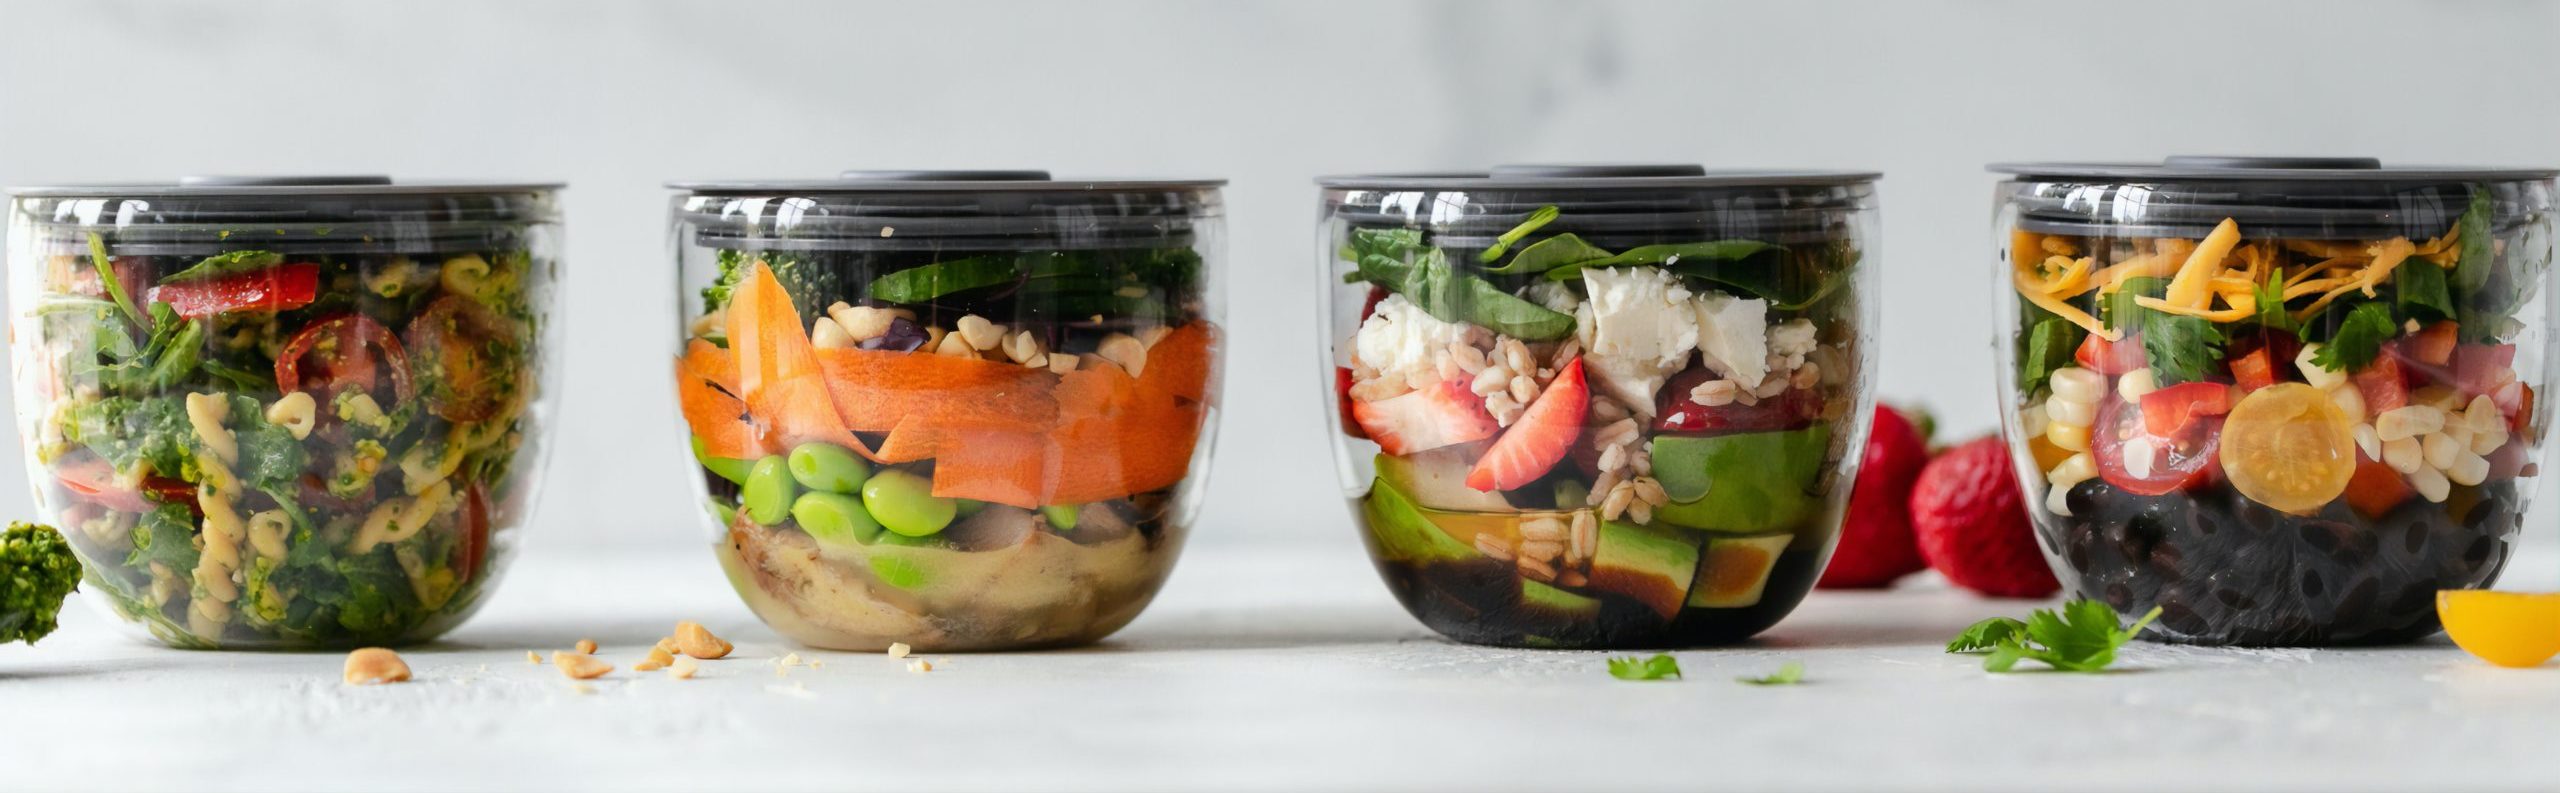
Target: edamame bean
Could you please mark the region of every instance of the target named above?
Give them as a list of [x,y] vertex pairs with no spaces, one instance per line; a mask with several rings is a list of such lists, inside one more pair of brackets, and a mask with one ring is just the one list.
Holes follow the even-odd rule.
[[912,537],[928,536],[940,532],[954,520],[957,510],[956,500],[931,496],[929,480],[916,474],[899,470],[884,470],[873,475],[862,487],[863,503],[871,515],[889,531]]
[[868,464],[849,450],[829,443],[807,443],[794,448],[787,457],[791,474],[800,484],[811,489],[844,494],[859,493],[870,472]]
[[1050,526],[1061,532],[1073,531],[1076,527],[1079,506],[1070,504],[1042,506],[1041,512]]
[[822,545],[844,546],[869,544],[881,534],[883,527],[871,515],[857,497],[839,493],[818,491],[801,494],[793,503],[791,516],[801,529]]
[[736,512],[734,508],[718,499],[714,498],[706,501],[708,511],[719,523],[723,527],[724,531],[735,522]]
[[691,445],[695,459],[702,467],[716,475],[734,483],[743,485],[750,471],[751,463],[746,460],[716,457],[708,454],[704,440],[697,436],[691,438]]
[[779,454],[762,458],[754,463],[743,484],[742,503],[750,518],[760,525],[771,526],[780,524],[788,515],[795,495],[796,486],[788,471],[785,458]]

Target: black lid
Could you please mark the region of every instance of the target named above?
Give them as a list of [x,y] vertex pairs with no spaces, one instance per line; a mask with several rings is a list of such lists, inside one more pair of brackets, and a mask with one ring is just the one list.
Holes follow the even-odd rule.
[[2474,191],[2486,191],[2491,199],[2493,229],[2508,229],[2545,208],[2539,192],[2525,188],[2560,175],[2560,170],[2437,166],[2387,166],[2372,157],[2321,157],[2172,156],[2158,164],[2112,163],[2000,163],[1987,168],[2016,177],[2007,193],[2023,229],[2044,233],[2146,237],[2201,237],[2226,218],[2234,221],[2249,238],[2334,239],[2426,238],[2444,234],[2468,208]]
[[1216,192],[1225,179],[1056,179],[1046,170],[847,170],[832,179],[673,182],[668,187],[687,193],[678,199],[677,218],[690,229],[693,244],[714,248],[752,250],[1081,250],[1180,247],[1193,243],[1195,222],[1222,213]]
[[1711,170],[1695,164],[1517,164],[1465,172],[1329,176],[1317,180],[1328,192],[1328,210],[1334,218],[1360,227],[1421,227],[1433,232],[1436,245],[1452,249],[1482,248],[1542,207],[1556,206],[1560,216],[1542,231],[1575,234],[1596,245],[1611,249],[1676,240],[1746,238],[1786,245],[1842,238],[1848,215],[1871,208],[1873,172],[1789,170]]
[[415,254],[492,250],[520,246],[528,225],[557,222],[553,196],[562,184],[395,180],[381,175],[326,175],[318,176],[192,176],[166,182],[109,183],[10,188],[18,212],[30,220],[37,249],[53,255],[85,252],[89,233],[98,233],[114,255],[204,256],[231,250],[262,249],[304,254],[388,253]]

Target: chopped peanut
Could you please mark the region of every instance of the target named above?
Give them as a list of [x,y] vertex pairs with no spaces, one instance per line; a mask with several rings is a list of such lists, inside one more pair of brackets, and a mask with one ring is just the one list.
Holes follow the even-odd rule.
[[589,655],[567,651],[556,651],[552,654],[551,661],[567,677],[580,680],[597,678],[612,671],[613,666]]
[[350,653],[346,660],[343,672],[343,679],[346,684],[367,685],[410,681],[411,670],[396,653],[388,649],[373,647],[359,649]]
[[735,648],[732,644],[718,637],[696,622],[687,621],[676,624],[675,639],[678,650],[688,656],[708,660],[723,658]]
[[889,657],[895,659],[907,657],[911,651],[910,646],[902,642],[890,644],[886,652]]
[[591,655],[596,653],[598,646],[596,642],[591,639],[580,639],[573,646],[578,653]]
[[698,664],[693,658],[685,657],[676,659],[667,667],[667,675],[672,679],[684,680],[694,677],[698,669]]

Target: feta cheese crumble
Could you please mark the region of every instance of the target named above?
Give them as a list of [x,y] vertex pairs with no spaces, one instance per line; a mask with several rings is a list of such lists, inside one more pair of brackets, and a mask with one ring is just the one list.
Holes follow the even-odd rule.
[[1707,292],[1696,299],[1697,347],[1709,369],[1747,389],[1756,388],[1768,377],[1767,353],[1770,343],[1766,301],[1758,298],[1744,299],[1720,292]]
[[1379,302],[1373,314],[1363,323],[1354,340],[1354,363],[1377,370],[1381,379],[1419,385],[1437,380],[1438,360],[1452,345],[1468,338],[1468,326],[1444,321],[1432,316],[1400,294],[1394,294]]
[[1588,299],[1576,309],[1578,337],[1585,350],[1585,369],[1599,387],[1639,416],[1651,417],[1655,411],[1655,394],[1667,378],[1684,367],[1690,350],[1700,342],[1699,314],[1690,307],[1691,294],[1677,277],[1656,266],[1617,268],[1586,268],[1582,272]]

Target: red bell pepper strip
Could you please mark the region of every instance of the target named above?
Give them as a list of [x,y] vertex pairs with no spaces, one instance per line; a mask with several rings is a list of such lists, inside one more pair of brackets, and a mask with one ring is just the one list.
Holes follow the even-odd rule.
[[146,291],[146,301],[169,304],[182,318],[194,319],[234,312],[273,312],[290,310],[309,305],[317,296],[319,265],[310,263],[289,263],[265,270],[155,286]]

